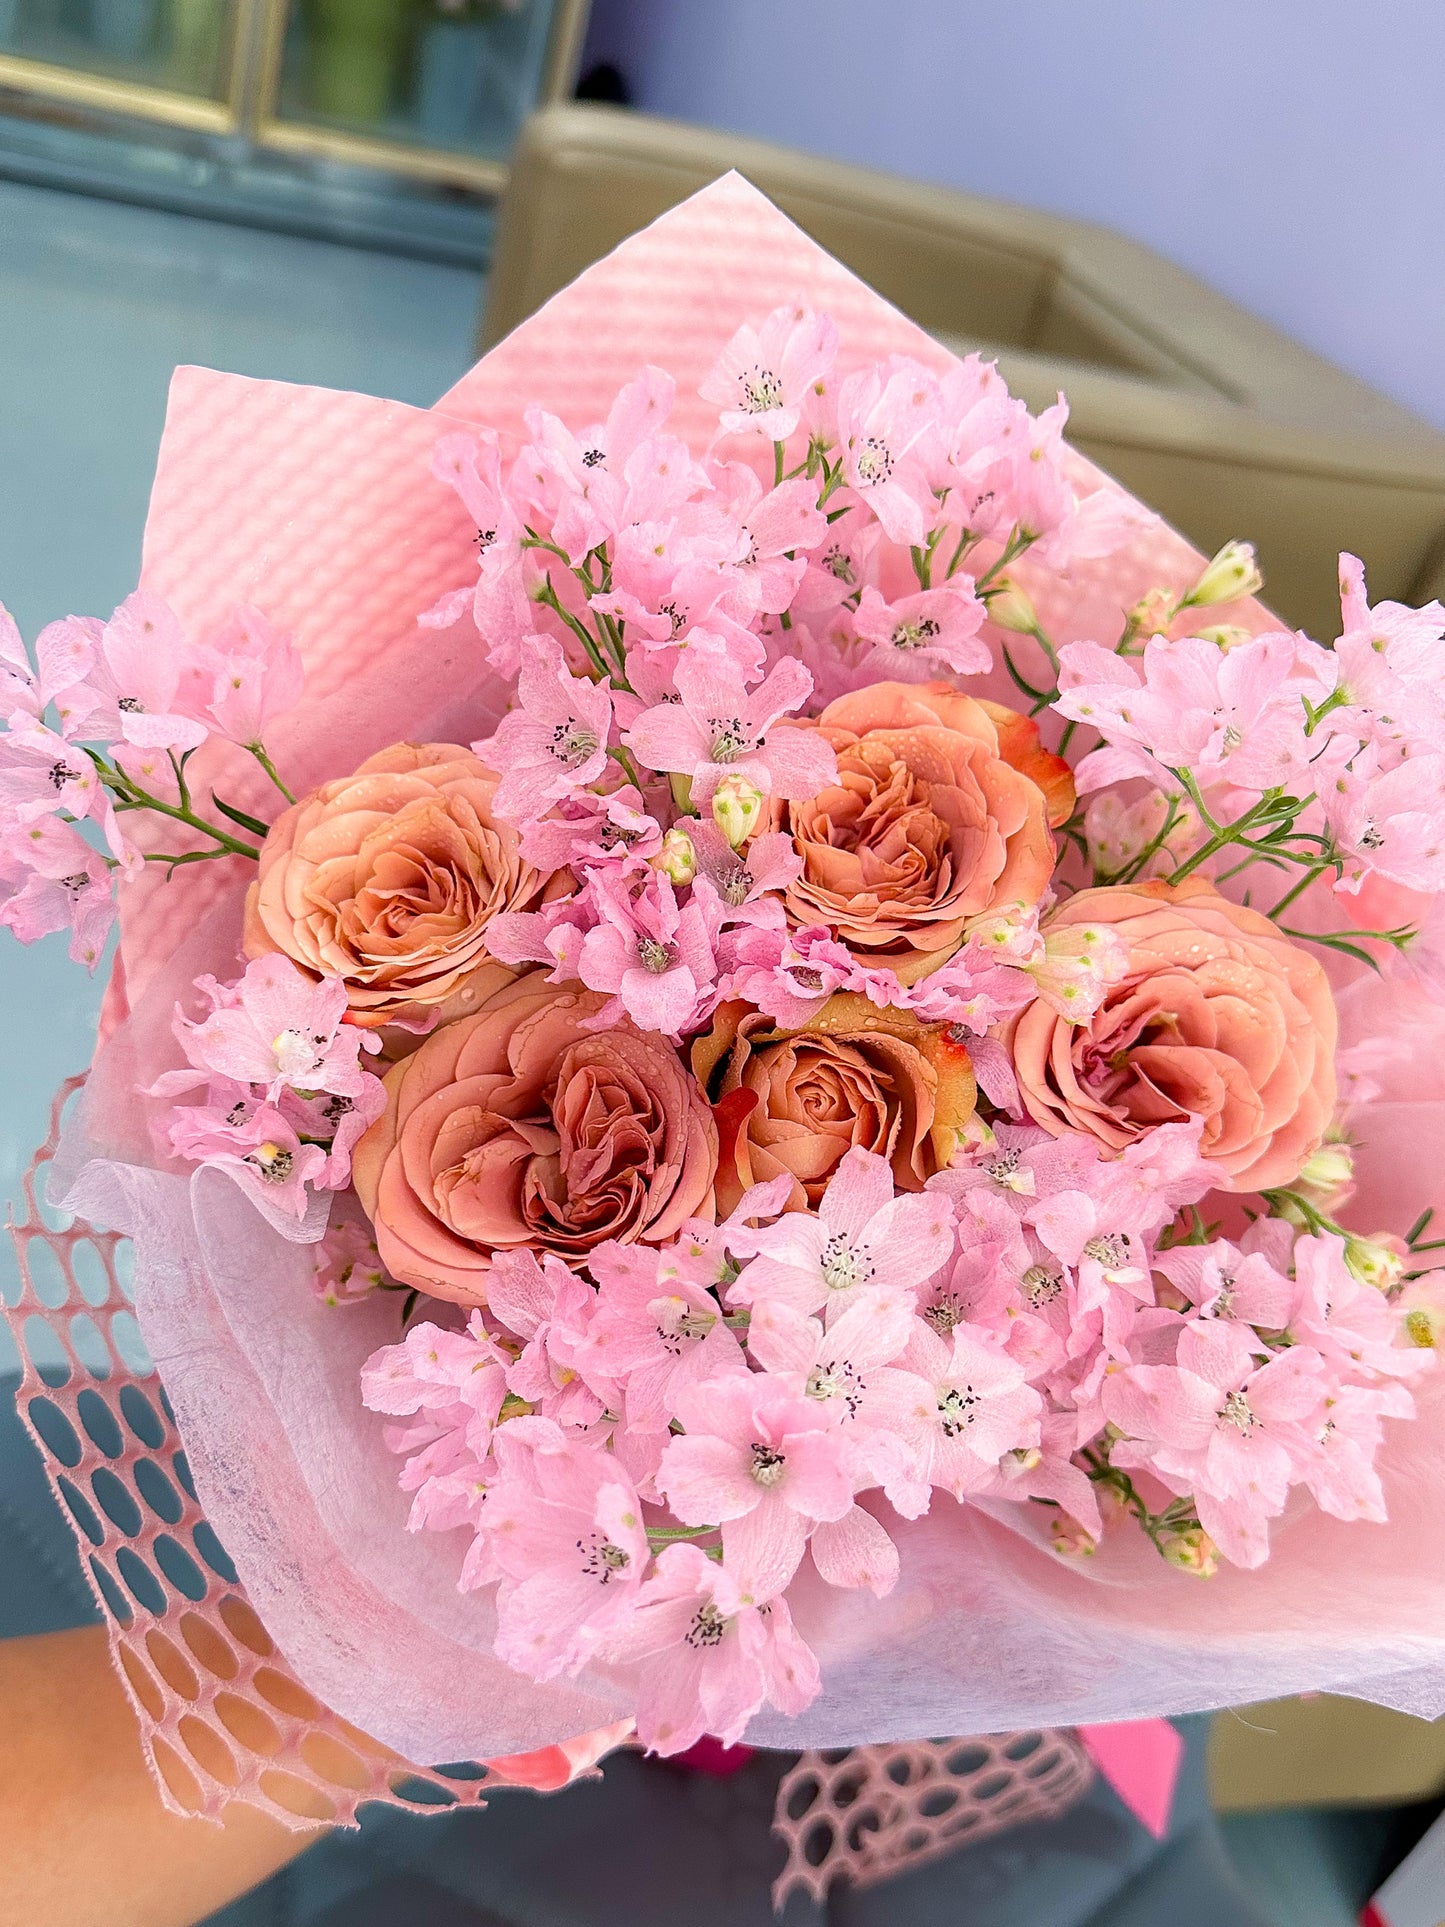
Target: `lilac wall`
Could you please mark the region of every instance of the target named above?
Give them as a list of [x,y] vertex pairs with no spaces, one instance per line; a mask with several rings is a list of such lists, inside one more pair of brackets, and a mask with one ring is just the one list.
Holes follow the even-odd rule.
[[903,0],[596,0],[590,57],[615,59],[631,80],[639,107],[1109,224],[1166,253],[1253,310],[1445,428],[1445,7],[1440,0]]

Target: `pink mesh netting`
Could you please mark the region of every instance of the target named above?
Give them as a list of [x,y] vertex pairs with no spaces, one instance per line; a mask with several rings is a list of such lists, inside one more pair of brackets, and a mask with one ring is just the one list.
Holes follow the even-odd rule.
[[867,1888],[1008,1828],[1057,1816],[1083,1796],[1094,1774],[1082,1744],[1068,1732],[1045,1730],[802,1754],[779,1784],[774,1825],[788,1858],[772,1889],[774,1905],[780,1912],[796,1891],[822,1903],[836,1881]]
[[416,1767],[327,1709],[303,1686],[262,1625],[194,1494],[183,1445],[158,1376],[146,1357],[125,1284],[125,1238],[59,1217],[40,1201],[64,1110],[84,1079],[64,1084],[53,1105],[51,1134],[25,1177],[20,1215],[11,1221],[21,1283],[18,1300],[4,1310],[23,1362],[17,1404],[41,1452],[55,1496],[70,1517],[93,1591],[105,1617],[112,1654],[138,1717],[143,1749],[169,1807],[214,1819],[228,1801],[240,1798],[292,1826],[309,1823],[353,1824],[361,1804],[378,1801],[423,1812],[480,1804],[487,1786],[522,1783],[545,1789],[562,1785],[625,1736],[626,1729],[509,1760],[427,1769]]

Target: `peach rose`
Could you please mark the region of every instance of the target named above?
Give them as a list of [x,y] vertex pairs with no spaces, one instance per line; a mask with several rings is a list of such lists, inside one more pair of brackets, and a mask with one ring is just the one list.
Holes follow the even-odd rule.
[[861,996],[840,993],[800,1031],[782,1031],[765,1015],[739,1002],[720,1006],[710,1032],[692,1044],[692,1069],[716,1105],[721,1141],[717,1186],[718,1210],[728,1215],[749,1185],[787,1174],[794,1181],[788,1209],[814,1208],[846,1151],[858,1146],[890,1160],[898,1188],[916,1192],[957,1150],[959,1132],[974,1114],[976,1088],[966,1048],[950,1040],[945,1026],[924,1024],[902,1011],[880,1011]]
[[498,779],[472,752],[456,745],[401,743],[370,757],[352,776],[328,782],[285,811],[270,828],[247,899],[244,942],[249,957],[280,950],[309,972],[340,977],[347,987],[353,1021],[369,1027],[438,1013],[444,1020],[476,1002],[467,980],[490,963],[485,931],[495,913],[532,907],[549,889],[549,881],[521,858],[517,830],[495,818],[491,807]]
[[1080,891],[1052,915],[1048,928],[1090,922],[1111,926],[1129,949],[1129,970],[1088,1023],[1071,1025],[1039,1002],[1013,1020],[1006,1037],[1028,1115],[1054,1133],[1076,1128],[1116,1152],[1154,1124],[1202,1118],[1201,1153],[1216,1164],[1221,1189],[1246,1193],[1289,1184],[1320,1143],[1335,1106],[1336,1011],[1321,963],[1260,913],[1226,900],[1198,877],[1177,885],[1154,881]]
[[790,832],[805,867],[783,899],[794,926],[825,924],[865,963],[889,965],[905,983],[915,981],[945,961],[962,943],[970,920],[1005,905],[1033,906],[1041,899],[1053,872],[1056,850],[1048,826],[1068,818],[1074,795],[1066,764],[1040,747],[1036,726],[1000,705],[982,703],[941,683],[919,685],[884,682],[829,703],[816,722],[838,756],[838,781],[809,799],[773,806],[773,824]]
[[436,1031],[386,1075],[388,1109],[363,1137],[352,1160],[355,1190],[375,1228],[380,1258],[395,1278],[433,1296],[464,1304],[485,1304],[487,1275],[495,1252],[520,1247],[552,1252],[577,1265],[602,1241],[662,1243],[676,1236],[688,1217],[712,1215],[718,1134],[708,1105],[690,1074],[667,1043],[624,1022],[598,1034],[583,1027],[608,1001],[602,995],[548,984],[535,974],[501,983],[476,1012]]

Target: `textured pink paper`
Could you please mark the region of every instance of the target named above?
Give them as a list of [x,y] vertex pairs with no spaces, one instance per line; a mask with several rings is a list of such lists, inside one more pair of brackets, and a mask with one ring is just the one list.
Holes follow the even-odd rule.
[[[417,618],[444,591],[475,577],[474,531],[455,494],[430,476],[431,451],[447,424],[434,413],[374,398],[183,367],[174,376],[144,539],[142,585],[168,599],[191,634],[205,635],[241,603],[254,603],[296,639],[308,669],[305,699],[276,729],[269,747],[296,792],[350,769],[377,748],[446,722],[459,733],[488,727],[500,697],[482,668],[470,622],[443,633],[417,628]],[[168,881],[153,869],[124,897],[122,954],[132,997],[198,918],[243,885],[249,864],[236,860],[182,868]],[[223,745],[209,745],[194,767],[193,788],[213,781],[227,799],[269,820],[281,801],[249,756]],[[184,847],[166,830],[158,847]]]
[[[196,971],[235,956],[238,886],[218,864],[126,905],[126,966],[135,1010],[100,1055],[81,1116],[63,1143],[58,1186],[75,1210],[134,1236],[138,1316],[175,1408],[202,1501],[273,1637],[317,1697],[409,1758],[446,1759],[518,1752],[613,1720],[628,1706],[629,1680],[600,1673],[539,1688],[489,1657],[490,1605],[454,1589],[463,1551],[457,1535],[407,1534],[392,1461],[355,1391],[360,1358],[395,1330],[388,1302],[332,1311],[309,1295],[306,1252],[267,1228],[223,1174],[157,1170],[133,1087],[173,1063],[169,1011]],[[498,700],[464,624],[442,638],[407,626],[421,607],[470,574],[469,531],[425,472],[430,437],[456,417],[513,429],[533,398],[583,427],[645,359],[678,373],[681,426],[698,428],[694,383],[741,317],[795,295],[832,309],[855,358],[901,349],[943,366],[945,353],[814,246],[743,182],[729,176],[625,245],[495,349],[430,416],[369,400],[185,371],[177,379],[147,543],[147,578],[197,623],[244,594],[296,628],[315,674],[291,738],[301,782],[351,765],[364,750],[418,728],[458,733]],[[800,1720],[760,1716],[747,1736],[754,1744],[824,1748],[918,1735],[1147,1718],[1310,1689],[1345,1690],[1431,1716],[1445,1710],[1445,1513],[1435,1501],[1445,1428],[1445,1386],[1428,1386],[1418,1425],[1393,1427],[1383,1463],[1391,1526],[1345,1525],[1309,1511],[1282,1526],[1269,1567],[1198,1584],[1164,1566],[1140,1537],[1120,1535],[1083,1567],[1066,1566],[1029,1537],[1023,1507],[998,1518],[937,1498],[930,1518],[902,1527],[903,1580],[884,1603],[815,1586],[798,1600],[799,1623],[823,1660],[825,1692]],[[1157,581],[1182,586],[1199,564],[1192,549],[1162,524],[1130,550],[1038,596],[1055,635],[1116,634],[1124,607]]]

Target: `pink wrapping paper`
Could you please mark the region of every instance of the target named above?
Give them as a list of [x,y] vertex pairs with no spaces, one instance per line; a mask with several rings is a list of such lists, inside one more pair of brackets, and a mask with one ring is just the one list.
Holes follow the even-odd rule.
[[[137,1314],[185,1436],[198,1493],[264,1622],[302,1681],[342,1716],[413,1760],[514,1754],[614,1720],[628,1707],[628,1679],[595,1670],[568,1684],[533,1685],[491,1658],[489,1602],[456,1592],[462,1535],[407,1534],[394,1461],[356,1391],[360,1360],[396,1332],[393,1301],[331,1310],[311,1296],[307,1252],[267,1227],[223,1174],[159,1169],[133,1089],[177,1060],[167,1031],[172,1004],[198,971],[235,958],[239,878],[217,863],[141,884],[125,904],[124,960],[133,1011],[99,1056],[81,1116],[63,1140],[54,1189],[68,1207],[134,1238]],[[366,752],[410,732],[475,736],[498,703],[466,623],[443,635],[414,626],[421,609],[471,576],[470,529],[426,471],[431,442],[455,418],[514,430],[531,400],[584,427],[644,360],[677,375],[680,430],[702,437],[696,382],[739,322],[797,294],[834,314],[850,361],[901,350],[941,368],[947,353],[823,253],[742,180],[730,175],[622,246],[493,350],[430,414],[362,398],[182,369],[175,379],[146,542],[144,580],[202,629],[231,601],[253,598],[298,635],[310,672],[309,694],[274,753],[302,785],[349,768]],[[1113,1537],[1085,1567],[1067,1565],[1018,1530],[938,1496],[931,1517],[900,1528],[903,1580],[888,1600],[795,1588],[798,1625],[823,1662],[824,1693],[799,1720],[760,1715],[747,1735],[751,1744],[828,1748],[918,1735],[1138,1719],[1318,1688],[1352,1692],[1429,1716],[1445,1710],[1445,1519],[1434,1493],[1445,1437],[1445,1385],[1426,1385],[1419,1424],[1393,1427],[1383,1464],[1391,1526],[1345,1525],[1314,1512],[1281,1523],[1269,1565],[1200,1584],[1164,1566],[1142,1538]],[[1067,609],[1035,580],[1043,619],[1060,639],[1117,630],[1122,609],[1155,582],[1183,583],[1200,559],[1162,524],[1124,556],[1073,570]],[[226,770],[227,793],[244,806],[262,799]],[[1420,1179],[1445,1197],[1438,1161]]]

